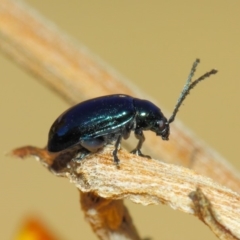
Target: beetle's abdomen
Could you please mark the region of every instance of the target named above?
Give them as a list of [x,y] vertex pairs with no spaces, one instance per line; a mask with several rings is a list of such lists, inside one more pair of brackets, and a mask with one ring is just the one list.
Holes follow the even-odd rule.
[[51,152],[56,152],[61,151],[80,143],[81,140],[95,138],[108,135],[120,133],[121,129],[127,127],[133,120],[135,116],[135,110],[133,106],[133,101],[132,97],[125,95],[111,95],[107,96],[91,99],[78,104],[64,112],[53,124],[49,132],[48,149]]

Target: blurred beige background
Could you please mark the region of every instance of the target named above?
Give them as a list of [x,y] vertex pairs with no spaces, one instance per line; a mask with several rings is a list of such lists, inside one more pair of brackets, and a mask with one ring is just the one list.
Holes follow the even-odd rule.
[[[239,113],[240,69],[240,1],[207,0],[197,1],[140,1],[52,0],[28,0],[27,3],[83,44],[135,84],[161,103],[165,109],[172,110],[192,64],[197,56],[202,60],[197,72],[196,77],[212,68],[217,68],[219,73],[198,87],[187,100],[177,117],[188,126],[201,138],[232,163],[235,168],[240,170],[239,151],[240,117]],[[35,77],[25,72],[9,59],[0,54],[0,88],[1,134],[0,151],[2,155],[0,165],[1,202],[0,207],[0,239],[4,240],[13,239],[14,235],[25,217],[32,214],[38,216],[63,239],[69,240],[88,239],[96,239],[85,221],[78,202],[78,191],[66,179],[56,178],[31,158],[25,161],[3,156],[4,154],[15,147],[30,144],[43,147],[46,143],[49,127],[58,115],[68,107],[65,102],[38,82]],[[151,206],[145,207],[127,202],[137,227],[143,237],[149,236],[153,239],[196,239],[216,239],[207,227],[195,217],[173,210],[167,206]]]

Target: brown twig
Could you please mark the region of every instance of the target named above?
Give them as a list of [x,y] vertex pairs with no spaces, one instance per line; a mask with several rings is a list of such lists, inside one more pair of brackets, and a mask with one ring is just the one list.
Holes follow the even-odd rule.
[[[59,176],[66,177],[82,192],[81,204],[87,218],[96,234],[102,239],[140,239],[134,227],[126,209],[121,200],[127,197],[134,202],[144,205],[155,204],[166,204],[175,209],[191,214],[195,214],[209,226],[214,233],[222,239],[240,239],[240,195],[214,182],[210,179],[199,175],[189,169],[174,165],[164,163],[153,159],[149,159],[130,154],[124,150],[119,151],[118,156],[121,161],[119,167],[114,164],[112,156],[113,146],[109,145],[96,154],[92,154],[82,161],[78,162],[70,160],[66,161],[65,154],[53,155],[47,152],[46,150],[33,147],[24,147],[13,151],[14,156],[26,157],[31,155],[41,159],[41,163],[55,174]],[[66,162],[60,168],[52,165],[57,161]]]
[[218,219],[218,217],[211,203],[207,197],[205,196],[200,188],[197,188],[196,191],[190,193],[189,196],[192,199],[194,206],[195,215],[199,217],[199,219],[203,221],[219,238],[220,239],[237,240],[238,238],[232,233],[230,229],[229,229],[221,223]]
[[108,199],[100,197],[96,194],[91,192],[87,193],[87,194],[80,191],[80,196],[81,196],[80,200],[82,208],[85,214],[86,219],[90,224],[93,230],[100,239],[127,239],[140,240],[140,238],[135,227],[134,226],[131,218],[127,209],[123,203],[123,199],[119,200]]

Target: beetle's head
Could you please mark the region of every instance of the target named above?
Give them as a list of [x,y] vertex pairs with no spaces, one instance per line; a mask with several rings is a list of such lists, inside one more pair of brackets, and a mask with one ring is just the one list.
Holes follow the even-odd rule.
[[164,116],[164,118],[160,120],[157,122],[158,128],[158,130],[156,132],[157,135],[162,137],[163,140],[167,140],[169,139],[170,129],[169,123],[167,119]]

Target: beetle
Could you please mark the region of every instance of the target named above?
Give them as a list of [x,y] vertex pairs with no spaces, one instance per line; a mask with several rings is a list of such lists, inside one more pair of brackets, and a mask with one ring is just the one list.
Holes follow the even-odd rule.
[[49,152],[61,152],[76,147],[82,150],[82,154],[80,160],[90,153],[96,152],[107,144],[115,142],[115,148],[112,154],[115,163],[118,164],[119,160],[117,154],[122,138],[126,139],[130,136],[130,132],[134,131],[135,136],[138,140],[137,147],[131,152],[144,157],[149,157],[141,153],[142,145],[145,139],[143,131],[149,130],[155,132],[157,136],[161,136],[163,140],[168,140],[170,132],[170,123],[174,121],[176,115],[183,101],[192,88],[196,86],[198,82],[203,80],[218,71],[214,69],[206,73],[196,80],[192,82],[193,76],[199,62],[198,58],[194,63],[192,67],[186,83],[178,100],[171,117],[167,119],[156,105],[149,101],[136,98],[123,94],[117,94],[99,97],[84,101],[72,107],[60,115],[53,124],[50,129],[47,148]]

